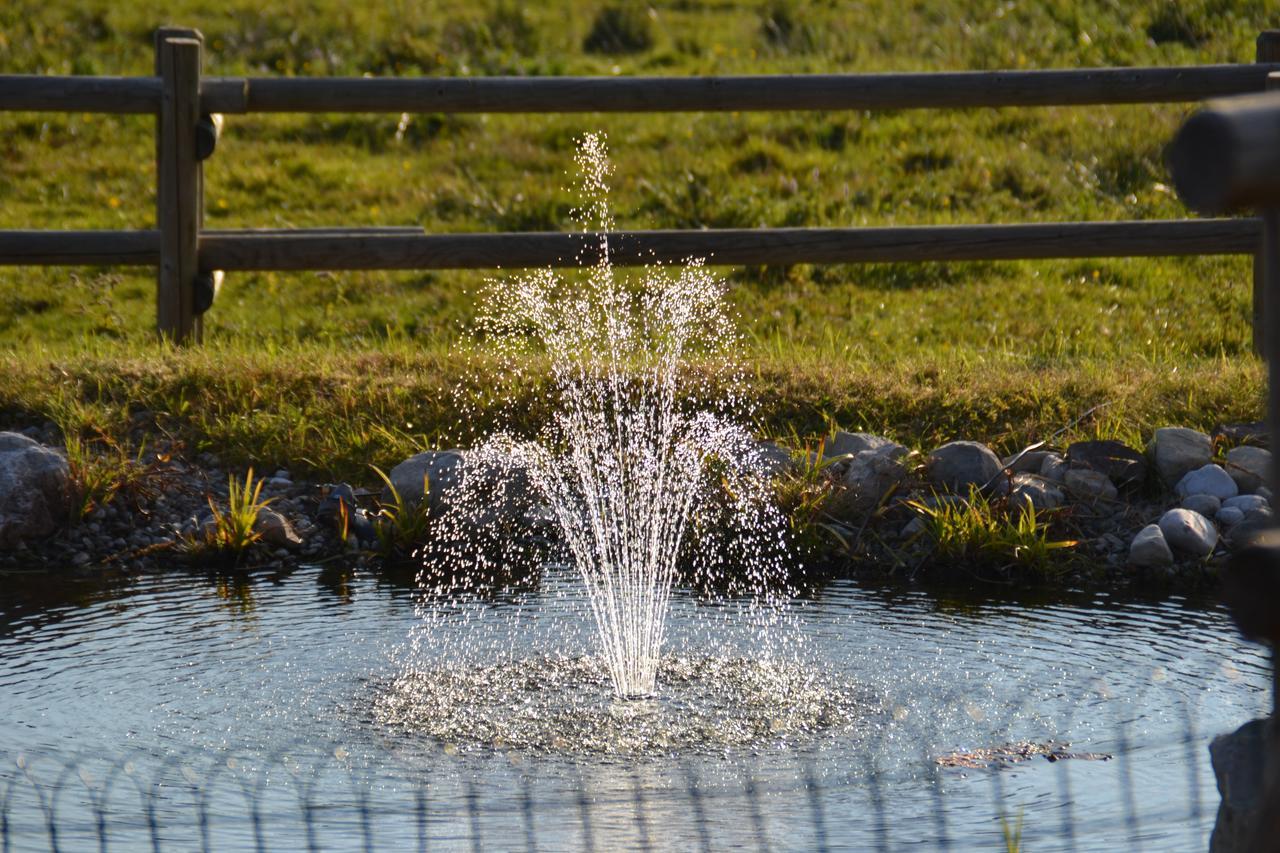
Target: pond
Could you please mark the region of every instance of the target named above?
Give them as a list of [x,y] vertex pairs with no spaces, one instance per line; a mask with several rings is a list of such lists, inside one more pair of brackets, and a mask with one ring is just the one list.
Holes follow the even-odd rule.
[[[762,667],[759,635],[740,629],[737,606],[676,592],[660,697],[642,703],[614,703],[591,661],[590,611],[570,573],[552,568],[538,586],[424,615],[411,581],[311,567],[285,573],[233,577],[186,573],[77,580],[18,573],[0,579],[0,829],[12,849],[83,848],[105,835],[110,847],[241,848],[491,848],[811,849],[928,847],[1003,850],[1003,832],[1021,826],[1024,849],[1205,850],[1218,800],[1206,751],[1209,739],[1269,710],[1269,665],[1263,650],[1240,641],[1220,608],[1192,600],[1123,601],[1096,594],[1014,602],[835,581],[794,601],[776,668]],[[1052,752],[993,768],[965,754],[1021,742]]]

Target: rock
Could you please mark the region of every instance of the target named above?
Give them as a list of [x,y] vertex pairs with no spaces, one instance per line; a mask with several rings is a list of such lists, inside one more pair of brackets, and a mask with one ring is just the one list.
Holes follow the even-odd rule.
[[344,522],[346,529],[345,533],[347,542],[353,549],[362,545],[371,546],[377,542],[376,528],[365,510],[357,506],[354,492],[348,484],[343,483],[329,486],[329,491],[316,509],[316,519],[339,535],[343,535]]
[[[464,456],[459,450],[442,451],[430,451],[417,454],[395,466],[389,473],[390,482],[402,500],[411,505],[419,503],[424,498],[424,484],[430,492],[429,505],[432,512],[444,511],[448,503],[448,495],[462,483]],[[390,503],[391,496],[388,490],[384,490],[383,503]]]
[[1272,501],[1274,496],[1270,488],[1264,485],[1254,490],[1254,494],[1264,498],[1269,501]]
[[1230,528],[1227,536],[1230,546],[1237,550],[1248,546],[1260,537],[1269,533],[1274,530],[1273,518],[1258,511],[1259,513],[1245,514],[1244,518]]
[[994,481],[1002,473],[1002,466],[998,457],[987,447],[981,443],[969,441],[953,441],[938,447],[929,455],[927,463],[927,474],[930,480],[937,485],[956,492],[966,492],[971,486],[984,487],[995,485]]
[[1212,765],[1221,799],[1217,817],[1210,841],[1210,853],[1229,853],[1262,848],[1253,846],[1254,836],[1265,813],[1266,758],[1276,749],[1268,737],[1269,719],[1257,719],[1246,723],[1234,732],[1214,738],[1209,747]]
[[1087,469],[1069,469],[1066,473],[1064,479],[1065,488],[1079,498],[1089,501],[1115,501],[1119,495],[1116,487],[1106,475],[1098,471]]
[[1224,507],[1215,514],[1215,519],[1223,528],[1230,528],[1234,527],[1245,520],[1245,514],[1241,509],[1234,507]]
[[1272,457],[1269,450],[1251,446],[1237,446],[1228,451],[1225,458],[1225,469],[1235,482],[1241,493],[1252,493],[1269,481]]
[[824,458],[829,458],[847,455],[856,455],[864,452],[881,450],[887,447],[900,449],[899,455],[905,455],[909,452],[907,448],[887,438],[869,433],[838,431],[824,444],[823,453]]
[[89,553],[84,551],[77,551],[71,558],[71,564],[76,567],[82,567],[88,565],[92,559]]
[[1239,495],[1223,501],[1222,506],[1236,508],[1246,515],[1258,511],[1267,511],[1271,510],[1270,502],[1264,497],[1257,495]]
[[1054,455],[1051,451],[1041,450],[1034,450],[1008,456],[1002,459],[1002,466],[1013,474],[1023,473],[1034,474],[1039,473],[1046,457]]
[[0,548],[15,547],[21,540],[50,534],[70,516],[73,497],[70,466],[62,454],[18,433],[0,432]]
[[1018,473],[1013,476],[1010,500],[1013,507],[1028,504],[1037,511],[1048,510],[1062,506],[1065,501],[1064,493],[1051,482],[1039,476],[1026,473]]
[[1187,473],[1210,463],[1212,456],[1212,444],[1208,435],[1193,429],[1177,427],[1164,427],[1155,431],[1149,450],[1159,476],[1167,486],[1172,487]]
[[907,451],[903,447],[891,443],[877,450],[865,451],[857,454],[849,464],[842,480],[848,491],[849,507],[855,512],[864,513],[877,507],[884,497],[899,486],[908,477],[908,471],[897,459]]
[[1068,447],[1066,457],[1069,464],[1074,468],[1084,468],[1104,474],[1120,489],[1140,486],[1147,476],[1147,462],[1141,453],[1118,441],[1110,440],[1094,440],[1073,443]]
[[1216,437],[1220,436],[1226,439],[1230,444],[1246,444],[1269,448],[1269,432],[1265,421],[1230,424],[1218,424],[1214,429],[1212,434]]
[[1066,473],[1069,467],[1064,457],[1056,453],[1050,453],[1045,456],[1039,471],[1040,476],[1050,481],[1060,483],[1064,481]]
[[254,525],[254,530],[259,533],[263,542],[269,545],[287,548],[296,548],[302,545],[303,541],[287,518],[271,509],[264,509],[259,511],[257,518]]
[[1166,512],[1158,522],[1159,527],[1169,545],[1176,550],[1198,557],[1205,557],[1212,553],[1218,541],[1218,534],[1216,529],[1208,519],[1196,512],[1182,508],[1174,508]]
[[1212,495],[1222,500],[1237,496],[1239,490],[1235,482],[1223,468],[1215,464],[1210,463],[1186,473],[1177,483],[1174,490],[1181,499],[1193,495]]
[[771,479],[790,472],[795,466],[790,452],[785,448],[773,442],[761,440],[756,442],[755,446],[758,452],[757,466],[763,476]]
[[1167,566],[1173,564],[1173,554],[1163,534],[1160,526],[1156,524],[1150,524],[1143,528],[1135,537],[1130,545],[1128,561],[1132,565],[1145,568]]
[[925,521],[921,517],[917,516],[909,521],[901,530],[899,534],[900,538],[905,539],[910,539],[924,533],[927,529]]
[[1180,505],[1184,508],[1194,511],[1207,518],[1215,516],[1223,506],[1222,502],[1217,496],[1206,494],[1195,494],[1188,496],[1182,500]]

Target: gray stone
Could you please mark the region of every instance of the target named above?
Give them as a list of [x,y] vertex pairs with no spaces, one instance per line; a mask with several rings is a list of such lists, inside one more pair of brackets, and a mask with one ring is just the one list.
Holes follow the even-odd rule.
[[1213,517],[1219,512],[1224,503],[1216,496],[1207,494],[1194,494],[1183,498],[1180,503],[1182,507],[1196,512],[1206,517]]
[[1175,550],[1198,557],[1205,557],[1212,553],[1218,541],[1218,534],[1216,529],[1208,519],[1196,512],[1182,508],[1174,508],[1166,512],[1158,522],[1160,529],[1169,545]]
[[1215,519],[1223,528],[1231,528],[1244,521],[1245,517],[1245,513],[1240,509],[1235,507],[1224,507],[1215,514]]
[[70,466],[62,454],[18,433],[0,432],[0,548],[15,547],[21,540],[50,534],[70,516],[73,497]]
[[1028,504],[1037,511],[1049,510],[1062,506],[1065,501],[1065,497],[1062,491],[1050,481],[1036,475],[1025,473],[1018,473],[1013,476],[1010,500],[1013,506]]
[[987,447],[981,443],[969,441],[953,441],[937,448],[929,455],[927,463],[927,475],[934,484],[956,492],[966,492],[971,486],[984,487],[992,485],[1002,470],[1000,459]]
[[924,533],[926,529],[926,523],[921,517],[917,516],[909,521],[901,530],[899,535],[903,539],[909,539]]
[[263,542],[269,545],[287,548],[296,548],[302,545],[303,541],[287,518],[271,509],[264,509],[259,511],[257,518],[254,525],[254,530],[259,533]]
[[869,433],[838,431],[825,444],[823,450],[823,458],[828,458],[847,455],[855,455],[869,451],[878,451],[887,447],[900,448],[900,455],[904,455],[909,451],[905,447],[887,438]]
[[1234,732],[1215,737],[1208,748],[1221,800],[1210,842],[1210,853],[1229,853],[1264,848],[1254,846],[1254,837],[1265,814],[1265,789],[1267,756],[1274,753],[1275,747],[1268,735],[1269,719],[1257,719],[1246,723]]
[[1089,469],[1105,474],[1119,489],[1140,486],[1147,475],[1147,464],[1144,455],[1121,442],[1113,440],[1093,440],[1072,443],[1068,448],[1066,456],[1071,467]]
[[842,480],[848,491],[848,506],[855,512],[861,513],[873,509],[908,477],[908,471],[898,460],[905,448],[895,445],[888,445],[876,450],[861,452],[850,462]]
[[1071,469],[1066,472],[1064,479],[1064,485],[1066,489],[1080,499],[1091,501],[1103,500],[1108,501],[1115,501],[1119,495],[1116,487],[1106,475],[1098,471],[1087,469]]
[[1056,453],[1050,453],[1045,456],[1039,471],[1040,476],[1050,481],[1060,483],[1064,481],[1066,473],[1069,467],[1064,457]]
[[1176,494],[1181,498],[1199,494],[1212,495],[1224,501],[1237,495],[1239,490],[1235,482],[1223,468],[1215,464],[1210,463],[1186,473],[1178,482],[1175,488]]
[[1271,489],[1265,485],[1255,489],[1253,493],[1270,501],[1273,499],[1273,493]]
[[1239,509],[1243,513],[1248,514],[1260,510],[1270,510],[1271,506],[1269,501],[1260,495],[1246,494],[1229,498],[1223,501],[1223,506]]
[[1241,493],[1252,493],[1269,481],[1272,458],[1270,450],[1247,445],[1233,448],[1226,453],[1225,462],[1225,469],[1236,483]]
[[1149,449],[1149,454],[1154,461],[1157,473],[1165,484],[1172,488],[1187,473],[1210,463],[1212,456],[1212,443],[1208,435],[1193,429],[1178,427],[1167,427],[1156,430]]
[[1002,459],[1002,465],[1013,474],[1023,473],[1034,474],[1039,473],[1046,457],[1053,455],[1052,451],[1036,450],[1008,456]]
[[[424,486],[429,492],[429,508],[433,511],[442,511],[448,503],[447,496],[461,484],[465,457],[459,450],[429,451],[417,454],[398,464],[390,471],[388,476],[396,492],[406,504],[415,505],[424,499]],[[392,498],[389,490],[384,489],[382,498],[384,503],[390,503]]]
[[756,459],[758,469],[764,477],[772,479],[785,474],[793,470],[794,464],[791,454],[787,449],[774,442],[762,440],[756,442],[755,446],[758,452]]
[[1150,568],[1171,565],[1173,561],[1173,554],[1158,524],[1150,524],[1143,528],[1135,537],[1130,545],[1128,561],[1132,565],[1145,568]]

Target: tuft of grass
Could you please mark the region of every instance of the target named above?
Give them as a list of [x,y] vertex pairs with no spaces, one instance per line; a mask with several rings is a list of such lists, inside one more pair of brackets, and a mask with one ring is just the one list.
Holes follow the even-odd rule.
[[228,559],[238,564],[251,547],[261,539],[261,533],[255,528],[260,513],[273,499],[260,499],[264,480],[253,481],[253,469],[249,467],[242,485],[233,474],[228,477],[228,497],[226,510],[221,510],[211,495],[207,499],[212,515],[213,523],[192,534],[185,544],[188,554]]
[[121,493],[132,493],[135,497],[144,494],[151,468],[142,462],[145,445],[140,446],[135,456],[131,455],[109,435],[101,434],[96,442],[85,442],[77,431],[64,432],[64,443],[75,496],[70,520],[73,524],[79,522],[96,509],[108,505]]
[[1055,552],[1075,547],[1079,542],[1071,540],[1051,540],[1048,529],[1032,506],[1024,504],[1010,510],[1004,501],[990,502],[976,487],[972,487],[966,501],[941,501],[932,506],[922,501],[907,501],[925,522],[925,535],[932,541],[935,555],[948,562],[970,561],[1019,567],[1045,578],[1062,572],[1062,563],[1054,559]]
[[[386,559],[405,559],[428,541],[431,530],[431,523],[429,515],[429,479],[424,473],[423,482],[423,500],[412,503],[404,500],[386,473],[375,465],[371,467],[385,485],[391,496],[390,502],[381,503],[374,522],[375,531],[378,539],[379,553]],[[345,518],[344,514],[343,532],[345,533]]]
[[1014,823],[1010,824],[1006,816],[1001,815],[1001,828],[1004,843],[1007,853],[1019,853],[1022,849],[1022,834],[1024,818],[1021,808]]

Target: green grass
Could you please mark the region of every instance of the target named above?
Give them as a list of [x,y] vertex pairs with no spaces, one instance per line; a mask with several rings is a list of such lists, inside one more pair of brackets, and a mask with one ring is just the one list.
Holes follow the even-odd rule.
[[[964,223],[1185,217],[1163,164],[1162,148],[1192,106],[1146,105],[1100,108],[738,114],[467,116],[232,116],[206,174],[209,227],[413,224],[434,232],[564,228],[573,203],[568,176],[575,138],[589,129],[608,132],[615,165],[614,206],[621,228]],[[802,439],[839,425],[887,431],[918,447],[958,436],[984,436],[1005,449],[1052,433],[1097,404],[1107,405],[1072,431],[1135,436],[1167,422],[1209,426],[1219,419],[1260,417],[1264,375],[1249,351],[1251,264],[1245,257],[727,269],[763,432]],[[950,0],[837,4],[794,2],[656,3],[626,21],[616,45],[592,37],[607,4],[484,2],[349,4],[326,0],[277,4],[12,0],[0,9],[0,73],[147,74],[152,66],[150,31],[161,22],[197,26],[207,37],[206,73],[322,75],[685,74],[1067,67],[1252,61],[1255,34],[1280,22],[1261,0],[993,4]],[[57,394],[78,400],[78,426],[124,437],[140,410],[177,439],[239,459],[369,479],[368,467],[457,434],[453,385],[469,381],[483,398],[486,379],[465,376],[466,339],[485,274],[476,272],[232,274],[206,320],[207,349],[175,354],[152,343],[154,275],[129,269],[0,268],[0,412],[15,423],[50,416]],[[143,117],[0,113],[0,228],[140,228],[154,225],[153,121]]]

